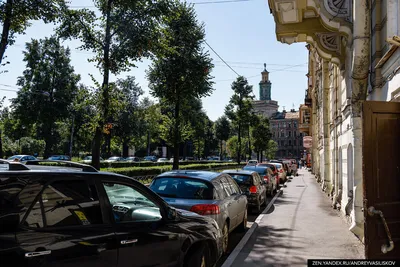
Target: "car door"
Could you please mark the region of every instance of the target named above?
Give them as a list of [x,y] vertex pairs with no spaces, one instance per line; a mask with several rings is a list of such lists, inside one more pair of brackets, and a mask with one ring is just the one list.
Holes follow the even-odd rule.
[[227,181],[229,185],[231,188],[231,193],[232,201],[233,211],[235,214],[235,224],[236,226],[242,222],[247,202],[247,197],[241,194],[241,191],[234,179],[229,176],[226,176]]
[[74,267],[78,266],[109,267],[117,265],[117,254],[116,237],[110,221],[103,215],[95,186],[90,179],[86,179],[82,177],[70,177],[64,176],[49,177],[51,180],[43,179],[39,182],[26,187],[19,195],[19,201],[25,208],[26,212],[21,218],[20,228],[16,233],[16,240],[21,251],[18,256],[24,266],[53,266]]
[[260,196],[261,202],[259,203],[263,203],[265,201],[266,197],[266,190],[264,178],[263,180],[258,173],[253,173],[253,182],[257,187],[257,191],[260,192]]
[[226,197],[224,200],[224,206],[226,210],[228,210],[229,217],[230,221],[229,230],[231,231],[237,226],[238,222],[237,214],[238,206],[237,199],[235,198],[235,194],[229,181],[228,178],[233,179],[226,175],[222,175],[219,180],[226,195]]
[[117,178],[111,176],[107,176],[98,181],[98,186],[101,190],[100,195],[104,195],[107,201],[107,206],[108,212],[113,219],[114,228],[116,233],[118,248],[118,267],[153,266],[176,266],[180,260],[181,254],[181,240],[184,235],[178,233],[177,227],[174,227],[174,222],[169,222],[166,218],[162,216],[162,210],[166,208],[164,202],[160,199],[156,198],[155,194],[144,186],[129,179]]

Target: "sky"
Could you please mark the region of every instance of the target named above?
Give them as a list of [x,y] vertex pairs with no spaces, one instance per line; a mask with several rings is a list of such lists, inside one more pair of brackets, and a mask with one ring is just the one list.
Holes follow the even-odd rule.
[[[307,58],[308,52],[303,43],[289,45],[278,42],[276,38],[274,19],[269,9],[267,0],[252,0],[240,2],[209,3],[217,0],[191,0],[190,3],[194,3],[199,22],[205,23],[206,39],[207,43],[239,74],[245,76],[253,87],[254,94],[259,97],[259,83],[261,79],[261,72],[264,68],[263,64],[266,63],[272,85],[272,100],[278,101],[280,111],[284,107],[288,110],[293,108],[298,109],[300,104],[304,101],[305,90],[307,86]],[[54,25],[37,22],[33,22],[24,35],[17,36],[16,44],[7,48],[5,61],[10,61],[9,65],[0,68],[9,72],[0,75],[0,98],[6,96],[5,105],[10,105],[9,100],[15,97],[18,89],[16,85],[18,76],[21,76],[24,69],[23,54],[25,43],[33,39],[48,37],[53,34]],[[202,99],[204,109],[212,121],[222,116],[232,94],[231,84],[237,76],[214,52],[209,50],[215,66],[212,72],[214,83],[214,90],[211,96]],[[71,41],[65,41],[63,45],[71,48],[71,61],[76,73],[80,74],[82,83],[88,85],[94,85],[89,74],[93,74],[95,78],[101,81],[101,76],[94,63],[86,61],[93,55],[89,52],[77,50],[81,43],[75,39]],[[123,78],[129,75],[135,76],[137,81],[144,91],[144,96],[150,96],[145,72],[150,62],[149,60],[143,60],[134,68],[111,79]],[[93,6],[93,2],[89,0],[71,0],[71,6]]]

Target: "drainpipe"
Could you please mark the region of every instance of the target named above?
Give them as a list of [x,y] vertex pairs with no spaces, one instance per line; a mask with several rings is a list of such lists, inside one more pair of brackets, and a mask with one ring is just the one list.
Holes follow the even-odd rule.
[[363,205],[362,178],[363,180],[362,169],[362,104],[366,98],[368,85],[368,81],[370,62],[370,28],[371,12],[369,4],[370,0],[353,0],[353,44],[352,48],[353,54],[351,76],[352,95],[351,96],[352,118],[352,125],[354,149],[354,182],[355,186],[353,190],[354,194],[354,217],[350,230],[362,239],[364,238],[364,215],[362,209]]

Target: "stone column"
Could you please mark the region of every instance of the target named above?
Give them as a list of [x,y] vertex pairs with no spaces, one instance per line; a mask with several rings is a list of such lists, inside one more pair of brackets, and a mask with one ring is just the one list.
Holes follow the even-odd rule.
[[330,125],[329,110],[329,98],[330,88],[329,65],[328,67],[329,62],[323,58],[322,67],[322,84],[323,94],[322,98],[323,102],[322,106],[323,112],[323,139],[324,159],[324,163],[323,161],[324,166],[323,183],[322,182],[323,189],[326,189],[326,192],[331,193],[332,185],[330,173],[331,172],[330,167],[331,156],[330,147],[330,130],[329,123]]

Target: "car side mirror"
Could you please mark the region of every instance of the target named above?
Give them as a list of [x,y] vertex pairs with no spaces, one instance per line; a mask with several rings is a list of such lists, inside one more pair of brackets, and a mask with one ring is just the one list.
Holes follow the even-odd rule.
[[167,216],[168,216],[168,220],[176,220],[177,214],[177,213],[176,209],[172,207],[168,207]]

